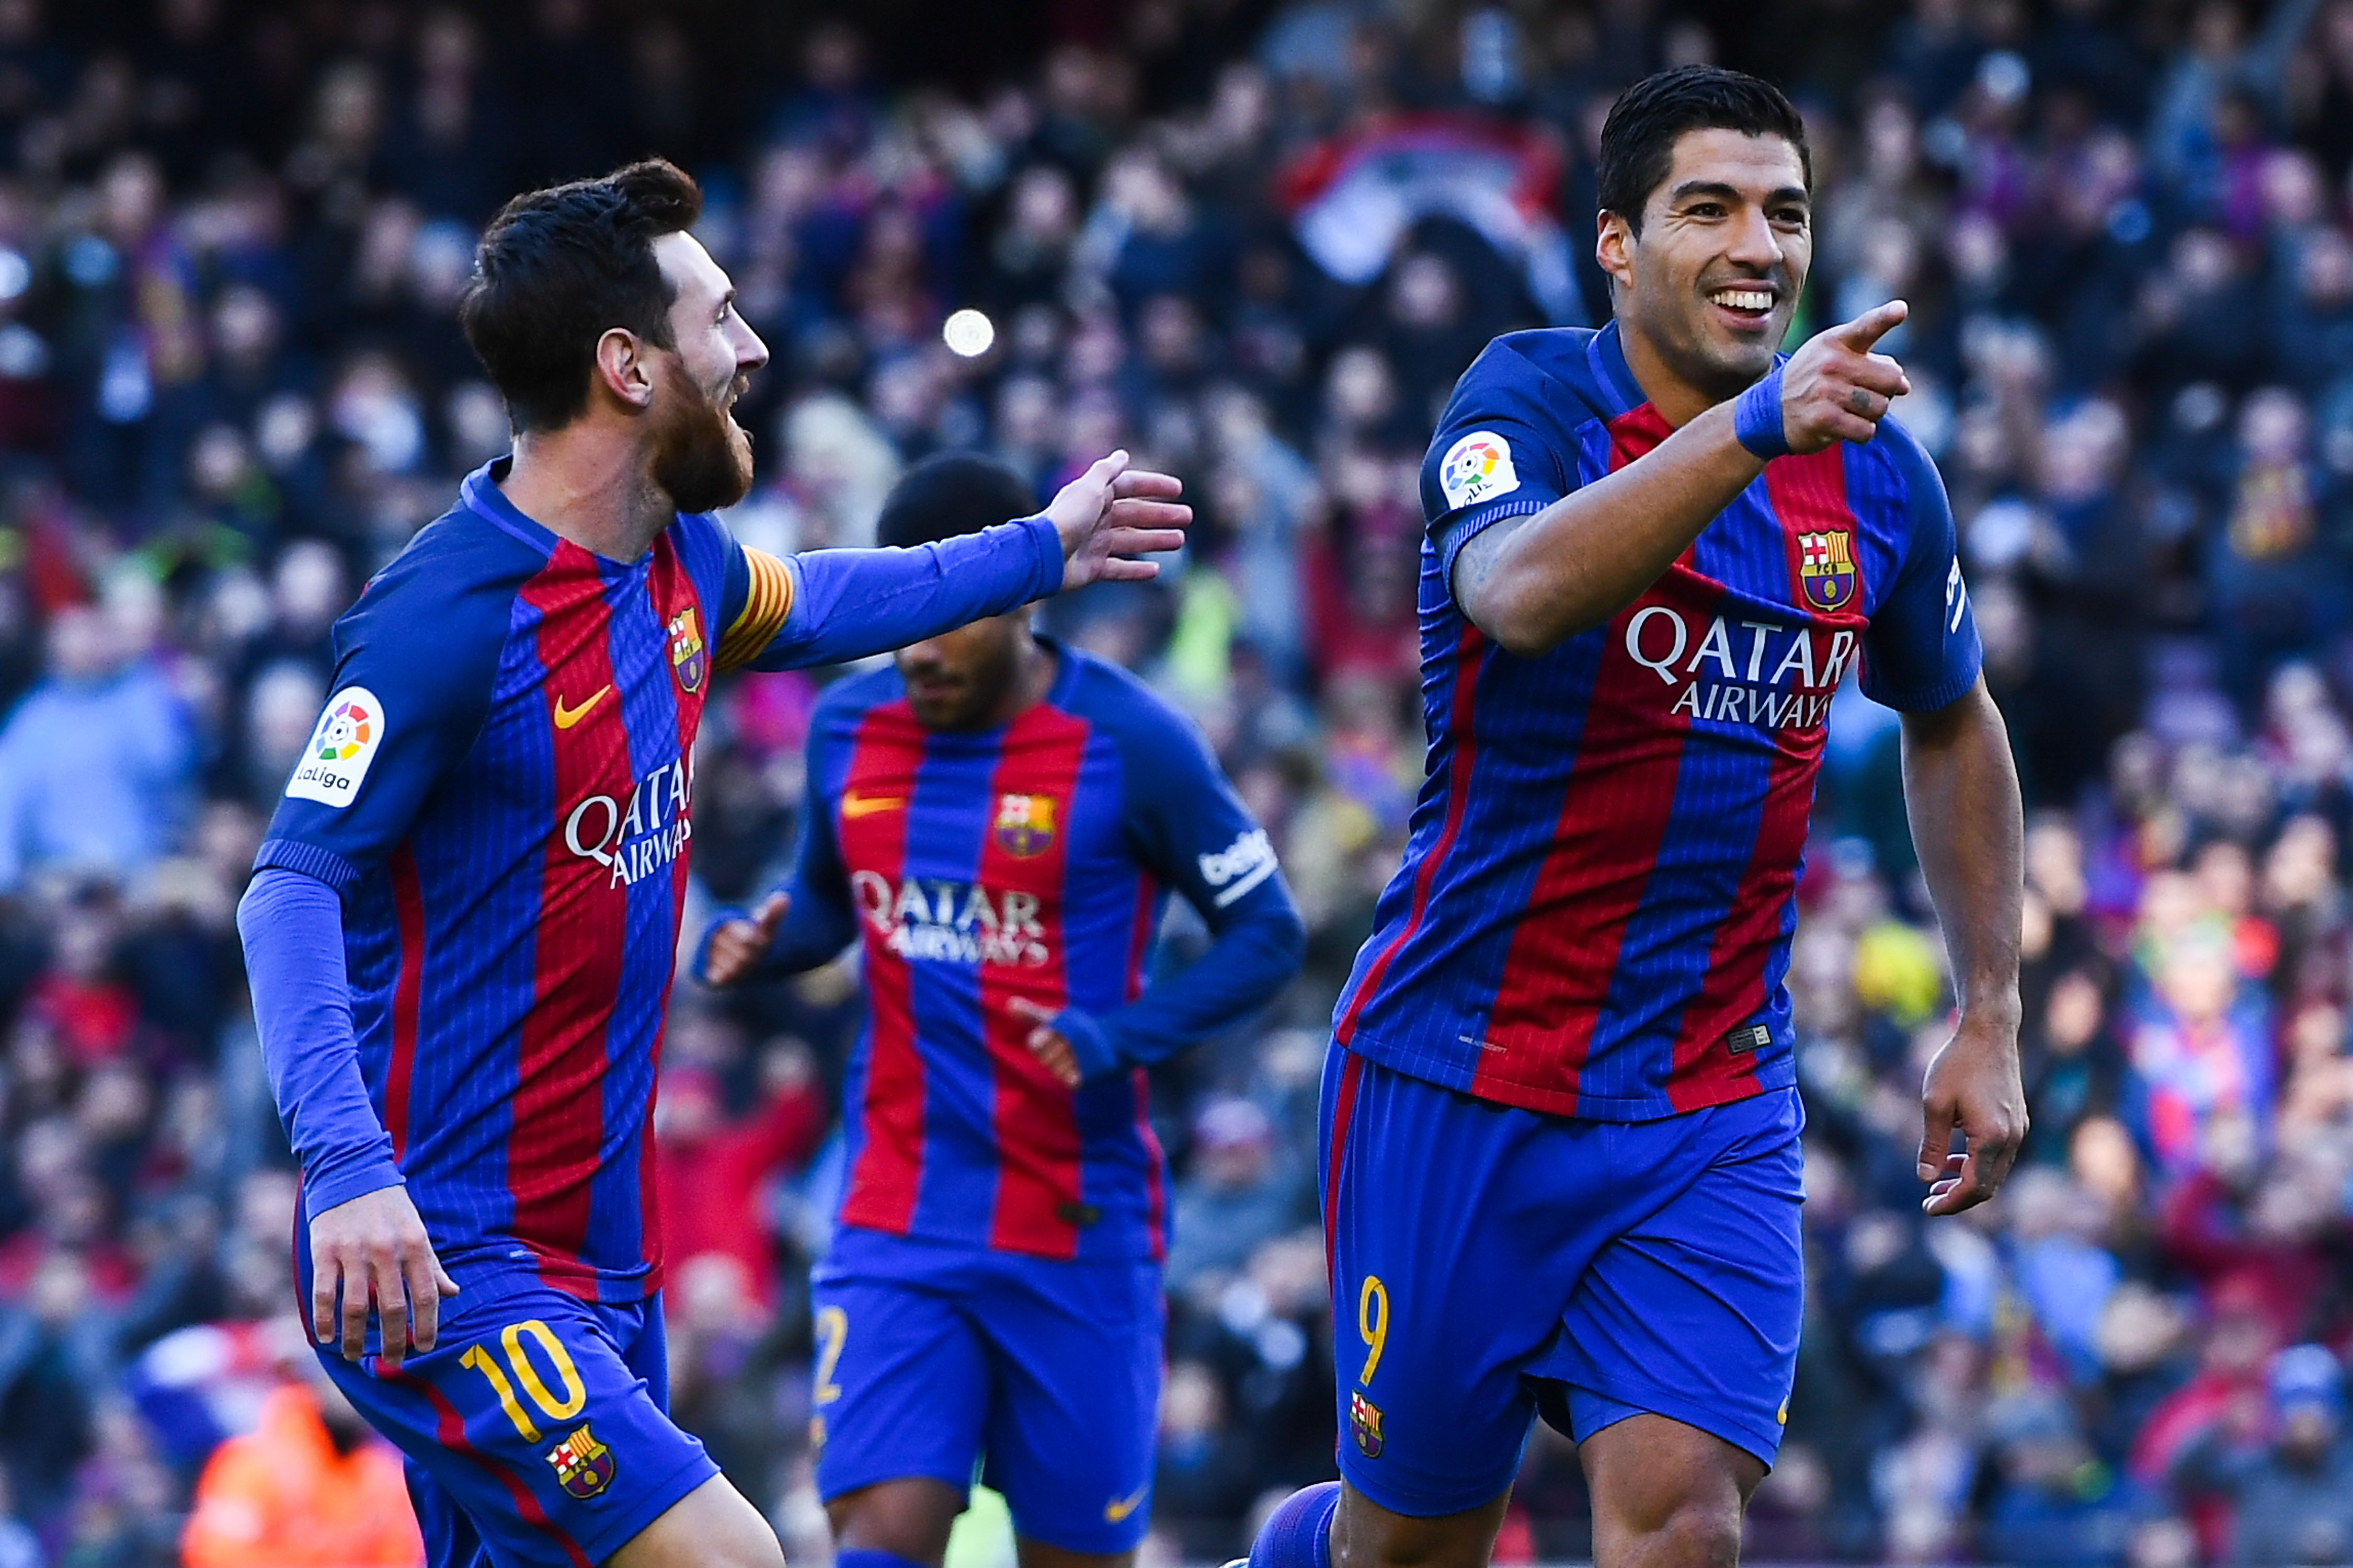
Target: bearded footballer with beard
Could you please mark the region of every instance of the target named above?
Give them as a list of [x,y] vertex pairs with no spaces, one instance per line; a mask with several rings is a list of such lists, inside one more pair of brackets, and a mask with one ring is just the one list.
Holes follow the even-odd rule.
[[783,560],[736,544],[709,510],[741,500],[752,480],[750,444],[730,410],[767,351],[736,310],[729,280],[691,235],[701,193],[675,166],[656,160],[513,199],[485,231],[460,316],[470,342],[509,406],[515,451],[467,477],[457,506],[421,531],[337,624],[334,691],[288,784],[238,913],[267,1069],[302,1173],[297,1281],[327,1372],[375,1427],[402,1448],[430,1562],[438,1567],[778,1568],[783,1557],[770,1527],[669,1416],[649,1112],[686,882],[695,732],[718,672],[836,663],[904,646],[1088,581],[1149,578],[1189,517],[1175,480],[1104,458],[1036,515],[913,550],[829,551]]

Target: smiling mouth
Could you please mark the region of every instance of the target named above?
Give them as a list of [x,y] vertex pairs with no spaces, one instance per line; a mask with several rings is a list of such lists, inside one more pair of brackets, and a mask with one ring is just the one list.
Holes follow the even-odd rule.
[[1769,289],[1746,288],[1724,288],[1713,291],[1706,297],[1715,305],[1739,315],[1761,318],[1771,313],[1777,300],[1776,292]]

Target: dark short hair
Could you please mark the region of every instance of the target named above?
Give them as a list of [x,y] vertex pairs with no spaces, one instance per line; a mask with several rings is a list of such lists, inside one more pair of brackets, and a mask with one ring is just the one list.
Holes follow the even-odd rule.
[[1655,73],[1629,87],[1613,103],[1602,130],[1597,169],[1599,206],[1623,216],[1638,233],[1648,196],[1668,177],[1677,138],[1691,131],[1718,129],[1785,139],[1798,153],[1808,188],[1811,188],[1810,152],[1801,115],[1784,93],[1771,83],[1746,73],[1708,65],[1690,65]]
[[689,229],[699,216],[702,197],[695,182],[676,165],[659,158],[634,163],[603,176],[525,193],[509,201],[493,218],[477,247],[474,273],[458,308],[465,336],[504,400],[517,431],[548,431],[565,426],[586,407],[596,344],[606,331],[618,326],[667,349],[673,346],[667,318],[676,292],[660,272],[651,244],[659,236]]
[[974,452],[944,452],[928,458],[906,470],[886,497],[877,524],[877,542],[885,546],[910,547],[956,537],[1032,513],[1038,509],[1032,488],[1008,465]]

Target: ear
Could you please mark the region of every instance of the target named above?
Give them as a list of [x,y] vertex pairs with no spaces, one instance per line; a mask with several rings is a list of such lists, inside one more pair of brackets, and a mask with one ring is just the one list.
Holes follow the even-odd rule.
[[655,391],[655,371],[650,360],[651,346],[624,328],[608,328],[597,342],[595,364],[596,378],[606,392],[631,409],[641,411],[649,406]]
[[1604,209],[1597,214],[1596,260],[1602,269],[1619,287],[1631,287],[1633,266],[1630,251],[1636,240],[1631,226],[1623,216]]

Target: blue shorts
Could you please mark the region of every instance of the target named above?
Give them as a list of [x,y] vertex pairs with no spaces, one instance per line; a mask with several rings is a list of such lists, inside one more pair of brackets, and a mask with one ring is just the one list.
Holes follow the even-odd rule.
[[1072,1552],[1111,1554],[1131,1551],[1146,1534],[1166,1327],[1159,1268],[1147,1260],[1060,1261],[900,1237],[845,1226],[813,1278],[816,1337],[813,1400],[818,1489],[827,1501],[886,1480],[928,1477],[965,1490],[984,1454],[983,1480],[1006,1497],[1018,1535]]
[[1535,1414],[1578,1441],[1632,1414],[1655,1413],[1710,1433],[1772,1463],[1795,1372],[1802,1308],[1800,1105],[1794,1089],[1641,1124],[1574,1120],[1482,1101],[1334,1047],[1322,1092],[1324,1213],[1332,1261],[1341,1470],[1356,1490],[1393,1513],[1432,1518],[1482,1506],[1509,1487]]
[[353,1364],[331,1349],[319,1352],[329,1374],[367,1420],[402,1450],[430,1568],[471,1568],[485,1559],[499,1568],[594,1568],[719,1471],[700,1443],[668,1417],[667,1361],[659,1298],[627,1306],[593,1305],[533,1282],[500,1293],[472,1284],[442,1322],[435,1350],[388,1370],[373,1354]]

